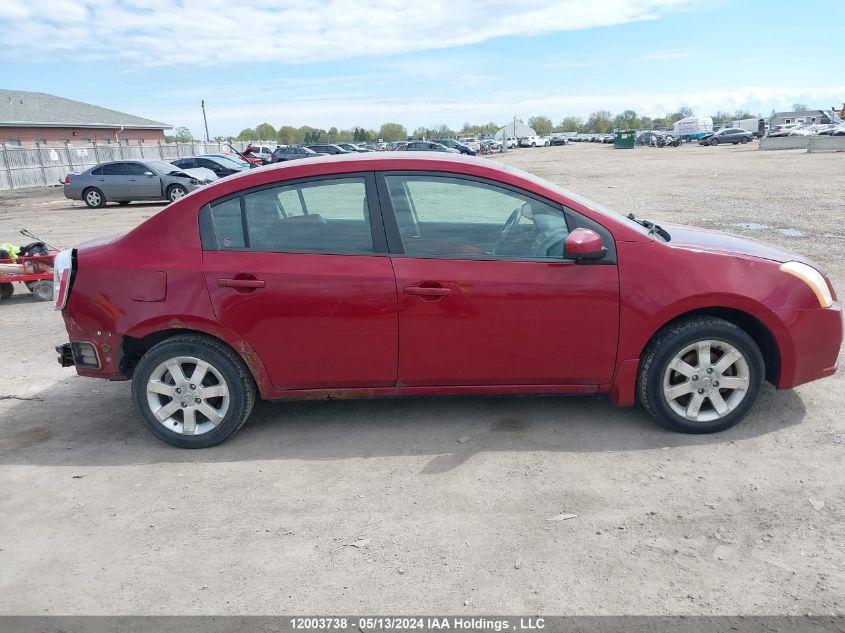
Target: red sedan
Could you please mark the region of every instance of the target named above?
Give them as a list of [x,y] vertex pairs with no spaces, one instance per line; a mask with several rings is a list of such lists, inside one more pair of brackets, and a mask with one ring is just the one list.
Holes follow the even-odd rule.
[[661,226],[630,216],[621,216],[529,174],[487,160],[431,153],[380,153],[328,157],[246,172],[193,192],[118,239],[89,242],[56,257],[55,296],[71,341],[58,347],[62,365],[74,365],[79,375],[132,382],[132,400],[146,427],[160,439],[180,447],[208,447],[229,438],[247,419],[257,396],[270,400],[452,394],[605,393],[620,406],[639,401],[660,424],[680,432],[709,433],[732,427],[750,411],[766,379],[782,390],[835,373],[842,336],[842,314],[831,284],[815,264],[796,254],[747,239],[683,226]]

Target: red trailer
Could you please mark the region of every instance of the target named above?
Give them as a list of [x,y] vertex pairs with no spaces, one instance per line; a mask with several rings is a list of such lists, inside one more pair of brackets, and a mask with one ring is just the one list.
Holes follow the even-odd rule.
[[[22,256],[11,259],[0,259],[0,301],[10,298],[14,292],[14,282],[24,283],[38,301],[53,301],[53,275],[54,259],[58,251],[54,246],[46,245],[49,249],[46,254]],[[21,234],[39,241],[42,246],[46,244],[26,230],[20,230]]]
[[7,299],[13,295],[15,282],[21,282],[32,292],[37,301],[53,301],[53,266],[55,251],[46,255],[0,260],[0,301]]

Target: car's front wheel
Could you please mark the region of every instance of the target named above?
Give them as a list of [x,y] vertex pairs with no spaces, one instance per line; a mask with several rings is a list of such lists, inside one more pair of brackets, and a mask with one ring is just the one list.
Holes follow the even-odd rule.
[[714,138],[709,141],[709,145],[712,146],[716,146],[720,143],[719,139],[715,138]]
[[755,402],[762,388],[765,372],[763,357],[756,343],[746,332],[729,322],[715,317],[697,317],[680,321],[667,327],[656,335],[643,354],[638,382],[639,399],[647,411],[662,425],[670,429],[686,433],[713,433],[730,428],[743,419]]
[[171,202],[178,200],[185,196],[188,193],[184,186],[178,185],[172,185],[167,191],[167,199]]
[[183,448],[204,448],[218,444],[234,434],[246,421],[254,405],[256,389],[251,375],[240,358],[228,347],[217,340],[199,335],[181,335],[166,340],[151,348],[142,358],[135,369],[132,386],[132,400],[146,427],[152,434],[171,445]]

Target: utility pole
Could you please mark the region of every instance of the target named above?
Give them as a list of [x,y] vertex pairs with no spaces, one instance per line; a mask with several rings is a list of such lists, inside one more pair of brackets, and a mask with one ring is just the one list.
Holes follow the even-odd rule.
[[205,131],[205,138],[206,142],[209,142],[210,140],[206,115],[204,100],[203,101],[202,99],[201,104],[203,115]]

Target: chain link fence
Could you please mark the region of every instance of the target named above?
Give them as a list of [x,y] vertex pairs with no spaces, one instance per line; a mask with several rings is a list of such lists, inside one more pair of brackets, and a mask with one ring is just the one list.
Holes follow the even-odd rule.
[[[60,184],[68,173],[80,173],[100,163],[116,160],[160,160],[171,161],[179,158],[206,154],[232,153],[227,143],[201,142],[186,143],[147,144],[139,145],[67,145],[26,148],[0,145],[0,190],[7,190]],[[241,151],[246,148],[247,142],[232,142],[233,147]],[[275,146],[276,142],[264,144]]]

